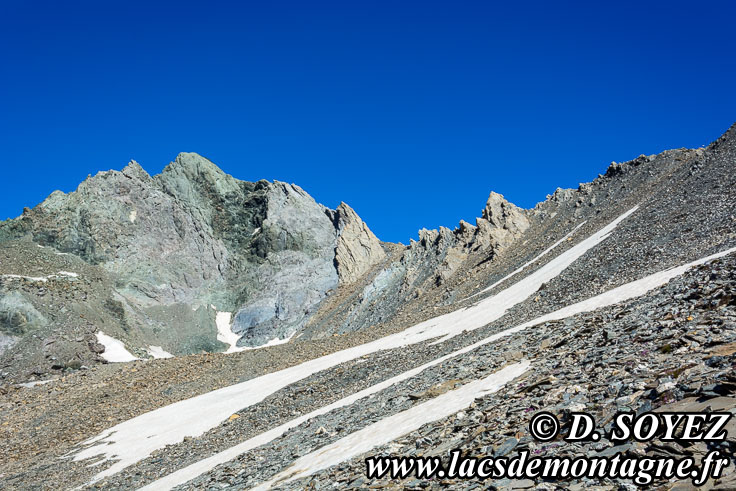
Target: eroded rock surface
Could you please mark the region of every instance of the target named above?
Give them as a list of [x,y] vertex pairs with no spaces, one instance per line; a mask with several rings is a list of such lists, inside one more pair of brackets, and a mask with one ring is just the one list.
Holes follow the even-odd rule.
[[352,208],[345,203],[341,203],[335,211],[333,217],[339,235],[335,252],[335,262],[341,283],[348,284],[355,282],[373,266],[385,258],[386,254],[378,239]]

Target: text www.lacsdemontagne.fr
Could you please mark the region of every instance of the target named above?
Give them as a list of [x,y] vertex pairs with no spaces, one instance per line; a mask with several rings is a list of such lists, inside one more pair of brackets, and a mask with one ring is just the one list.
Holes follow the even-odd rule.
[[703,458],[699,467],[693,457],[678,458],[668,457],[625,456],[621,453],[603,457],[529,457],[529,452],[525,450],[512,457],[462,457],[460,450],[452,450],[449,462],[445,465],[440,457],[389,456],[373,456],[365,459],[367,478],[372,479],[387,477],[394,479],[404,479],[411,476],[421,479],[441,478],[464,479],[542,478],[548,480],[586,478],[629,479],[639,485],[647,485],[658,479],[691,479],[695,486],[702,485],[709,477],[718,478],[729,463],[728,458],[722,458],[719,451],[712,451]]

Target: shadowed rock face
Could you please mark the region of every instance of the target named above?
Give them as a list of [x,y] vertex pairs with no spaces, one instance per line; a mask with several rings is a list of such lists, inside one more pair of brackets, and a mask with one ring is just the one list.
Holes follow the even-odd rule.
[[292,335],[306,320],[329,290],[337,286],[338,276],[333,264],[336,239],[336,231],[324,208],[318,204],[298,186],[275,182],[268,189],[265,215],[260,227],[252,233],[256,252],[263,260],[254,267],[246,265],[239,276],[231,281],[243,293],[237,303],[242,305],[234,319],[233,331],[244,336],[238,344],[255,347],[276,338],[283,339]]

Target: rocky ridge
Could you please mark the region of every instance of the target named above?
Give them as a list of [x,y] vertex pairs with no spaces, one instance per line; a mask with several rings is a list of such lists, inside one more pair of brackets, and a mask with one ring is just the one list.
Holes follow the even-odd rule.
[[[343,202],[336,210],[326,209],[296,185],[269,181],[247,182],[232,178],[207,159],[193,153],[182,153],[158,175],[151,177],[133,160],[121,171],[107,171],[88,178],[72,193],[53,192],[45,201],[14,219],[0,223],[0,249],[7,249],[8,258],[0,264],[0,319],[6,319],[0,326],[0,373],[17,380],[40,377],[69,366],[88,366],[103,361],[104,348],[92,338],[99,331],[122,341],[135,357],[150,358],[153,347],[173,355],[222,351],[229,348],[218,339],[217,312],[232,312],[230,330],[239,337],[238,346],[250,347],[290,338],[330,335],[313,328],[319,310],[338,288],[350,288],[365,279],[366,273],[387,259],[387,251],[402,249],[398,245],[381,243],[352,208]],[[477,229],[468,238],[448,231],[421,231],[421,246],[411,245],[401,257],[384,268],[372,288],[380,290],[383,281],[402,277],[404,298],[429,276],[448,277],[467,256],[469,248],[491,252],[507,245],[528,226],[521,211],[493,193]],[[32,279],[61,270],[79,271],[92,267],[100,280],[89,282],[79,275],[42,285]],[[380,321],[371,313],[357,311],[342,330],[357,330]],[[77,295],[45,295],[61,285]],[[396,301],[382,319],[397,312],[401,304]],[[426,254],[436,255],[436,260],[424,263]]]

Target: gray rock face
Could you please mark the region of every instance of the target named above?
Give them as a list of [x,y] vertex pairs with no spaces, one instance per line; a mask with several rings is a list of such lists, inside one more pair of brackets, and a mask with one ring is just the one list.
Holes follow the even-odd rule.
[[336,241],[336,231],[325,209],[298,186],[277,182],[269,186],[265,216],[260,228],[252,233],[260,251],[267,251],[265,260],[246,271],[248,280],[244,283],[250,287],[238,301],[243,305],[234,317],[233,331],[243,335],[239,344],[245,346],[257,346],[276,338],[283,339],[292,335],[306,320],[329,290],[337,286],[338,276],[334,266],[334,253]]
[[[225,348],[216,338],[215,318],[208,305],[234,313],[233,331],[243,335],[242,344],[253,346],[290,335],[304,323],[316,306],[339,283],[335,262],[338,232],[332,218],[335,213],[318,204],[298,186],[277,182],[244,182],[227,175],[209,160],[194,153],[182,153],[157,176],[151,177],[133,160],[121,171],[101,172],[83,182],[74,193],[53,192],[44,202],[15,219],[0,223],[0,243],[25,244],[21,248],[31,256],[41,245],[51,258],[75,257],[100,268],[112,283],[111,288],[92,285],[85,293],[91,302],[99,302],[110,313],[115,325],[99,325],[106,333],[142,348],[153,344],[175,354]],[[51,328],[64,331],[65,327],[57,320]],[[361,220],[354,213],[348,220]],[[8,283],[11,295],[16,287]]]
[[385,259],[386,253],[377,238],[351,207],[342,202],[335,211],[333,219],[335,221],[338,232],[337,246],[335,252],[335,261],[340,282],[344,284],[350,284],[355,282],[373,266]]
[[102,172],[84,181],[75,192],[67,194],[56,192],[34,209],[17,219],[17,224],[6,224],[4,229],[17,225],[23,235],[28,235],[40,245],[52,247],[60,252],[76,255],[90,263],[102,265],[119,280],[118,291],[130,301],[143,307],[176,303],[192,303],[219,280],[227,252],[223,244],[210,234],[200,233],[204,227],[203,222],[190,214],[176,199],[158,186],[137,163],[131,162],[122,172],[112,171]]

